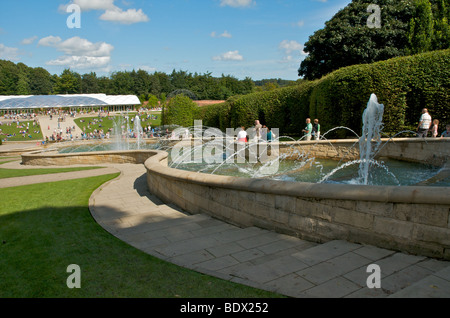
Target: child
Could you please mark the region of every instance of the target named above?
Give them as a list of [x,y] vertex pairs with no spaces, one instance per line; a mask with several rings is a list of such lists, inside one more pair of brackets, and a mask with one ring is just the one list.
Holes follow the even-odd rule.
[[441,138],[448,137],[450,137],[450,124],[447,124],[446,127],[446,131],[443,132],[441,136]]
[[321,132],[319,121],[320,120],[316,119],[314,120],[313,133],[313,134],[315,138],[315,140],[320,140],[320,130]]
[[438,137],[438,130],[439,120],[435,119],[433,120],[433,124],[431,128],[432,137],[434,138]]

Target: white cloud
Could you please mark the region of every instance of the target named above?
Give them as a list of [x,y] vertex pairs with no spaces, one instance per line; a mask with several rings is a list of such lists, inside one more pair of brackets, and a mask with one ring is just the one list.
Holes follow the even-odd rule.
[[232,38],[232,35],[227,31],[225,31],[221,34],[217,34],[215,31],[211,33],[211,37],[215,38],[219,37],[217,38]]
[[102,68],[107,67],[111,60],[111,54],[114,48],[112,45],[105,42],[101,42],[93,43],[86,39],[78,37],[73,37],[64,41],[59,37],[49,36],[41,39],[38,43],[39,46],[43,46],[52,47],[65,54],[65,55],[53,60],[47,62],[48,65],[66,66],[74,68]]
[[305,23],[303,20],[301,20],[299,21],[295,23],[294,22],[294,26],[299,27],[303,27]]
[[27,38],[21,41],[23,42],[20,42],[24,45],[29,45],[33,43],[38,37],[36,36],[32,36],[34,37]]
[[13,61],[18,61],[19,59],[19,49],[17,48],[8,47],[1,43],[0,44],[0,58],[3,59]]
[[220,5],[220,6],[241,7],[249,7],[255,4],[255,1],[251,0],[221,0]]
[[285,40],[281,42],[279,46],[280,48],[285,50],[287,54],[291,54],[294,51],[303,51],[303,45],[293,40],[289,41],[287,40]]
[[115,7],[114,2],[116,0],[74,0],[69,3],[65,5],[61,5],[59,8],[60,11],[65,13],[66,12],[66,8],[71,4],[75,4],[79,6],[82,11],[101,10],[105,10],[112,9]]
[[44,46],[53,47],[67,55],[85,56],[100,57],[105,56],[109,56],[114,48],[113,46],[105,42],[101,42],[93,43],[86,39],[81,38],[77,36],[68,39],[63,41],[58,37],[49,36],[40,40],[38,43],[39,45]]
[[304,52],[304,46],[301,44],[293,40],[289,41],[288,40],[284,40],[279,44],[279,48],[285,51],[286,55],[290,55],[294,52],[296,52],[300,54],[301,55],[305,56],[308,54]]
[[[289,63],[293,62],[297,62],[302,58],[306,57],[308,54],[304,52],[304,46],[301,44],[293,40],[289,41],[288,40],[284,40],[279,44],[279,48],[284,51],[284,55],[283,62]],[[294,57],[293,55],[294,52]]]
[[117,22],[123,24],[130,24],[142,22],[148,22],[149,20],[148,16],[140,8],[139,10],[133,9],[129,9],[125,11],[117,7],[111,10],[108,10],[100,16],[100,19],[106,21]]
[[213,57],[212,59],[215,61],[241,61],[244,59],[242,55],[239,54],[239,51],[235,50],[237,51],[230,51],[222,54],[218,56]]
[[51,36],[47,36],[49,37],[42,38],[38,43],[39,46],[55,46],[62,41],[60,37]]
[[76,69],[99,69],[104,68],[108,66],[111,60],[109,56],[100,57],[82,56],[63,56],[53,60],[51,60],[46,63],[47,65],[56,66],[64,66]]
[[[119,7],[114,4],[115,0],[73,0],[69,4],[61,5],[59,8],[60,11],[65,13],[68,6],[72,4],[76,4],[80,7],[81,11],[87,11],[96,10],[105,11],[100,17],[101,20],[121,23],[122,24],[130,24],[142,22],[147,22],[150,20],[146,14],[144,13],[142,9],[129,9],[125,11]],[[125,5],[129,5],[126,2]]]

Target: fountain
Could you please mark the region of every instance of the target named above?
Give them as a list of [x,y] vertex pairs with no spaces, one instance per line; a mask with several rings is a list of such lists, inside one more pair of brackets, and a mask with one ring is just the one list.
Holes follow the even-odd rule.
[[[242,227],[259,227],[313,241],[343,240],[360,243],[427,256],[450,259],[450,230],[448,221],[450,217],[450,185],[448,178],[450,151],[450,139],[394,138],[380,138],[382,112],[375,96],[371,96],[365,115],[362,137],[350,140],[328,140],[325,133],[320,141],[297,141],[287,138],[279,137],[271,142],[249,143],[240,145],[227,135],[219,134],[204,135],[208,129],[189,129],[194,138],[177,137],[161,140],[157,150],[144,150],[107,151],[77,154],[64,154],[41,152],[22,154],[22,162],[26,165],[45,165],[96,164],[116,162],[145,163],[149,192],[166,202],[174,204],[191,214],[204,213]],[[180,162],[171,160],[172,150],[179,146]],[[375,183],[377,176],[386,176],[392,183]],[[267,148],[267,161],[261,160],[260,145]],[[411,175],[403,170],[410,162],[414,165]],[[279,166],[274,171],[261,169],[275,163]],[[387,164],[386,158],[394,159],[394,165]],[[400,167],[399,173],[393,173],[396,165]],[[185,137],[186,129],[180,129],[180,134]],[[433,165],[431,170],[427,170],[425,164]]]
[[133,124],[130,124],[130,117],[128,113],[123,113],[119,116],[114,117],[112,132],[109,139],[98,139],[87,142],[75,142],[69,143],[71,146],[63,147],[58,149],[59,153],[74,153],[87,152],[110,151],[116,151],[148,149],[154,149],[155,141],[149,141],[149,145],[144,138],[144,132],[139,114],[132,118]]
[[136,137],[136,147],[139,151],[143,146],[143,129],[141,125],[141,120],[139,116],[139,114],[138,113],[135,117],[134,122],[134,127],[133,134],[135,139]]
[[[330,141],[325,138],[329,131],[322,135],[322,140],[308,143],[288,137],[278,136],[270,143],[263,139],[260,143],[251,142],[247,143],[234,143],[234,131],[231,132],[231,148],[229,131],[226,135],[214,128],[199,126],[176,129],[173,134],[174,140],[184,140],[182,155],[178,153],[180,143],[175,147],[167,145],[162,149],[170,153],[169,167],[197,172],[221,175],[227,175],[251,178],[262,178],[285,181],[352,184],[357,185],[412,185],[420,183],[439,173],[440,168],[432,165],[390,159],[376,160],[380,153],[385,154],[389,152],[386,146],[394,139],[389,139],[382,144],[381,134],[383,126],[384,105],[378,103],[377,95],[372,94],[363,115],[363,128],[362,135],[358,136],[353,130],[345,127],[338,127],[331,130],[346,129],[354,133],[359,139],[355,142],[351,141],[351,145],[346,145],[349,154],[353,151],[353,155],[341,154],[329,160],[313,147],[321,148],[325,146],[329,146],[327,153],[333,152],[340,153],[336,147],[341,148],[336,141]],[[199,137],[205,136],[200,143],[196,142],[192,148],[190,137],[186,142],[186,129],[191,133],[187,134]],[[219,159],[201,160],[202,153],[210,153],[213,148]],[[196,153],[200,153],[200,161],[192,159]],[[262,156],[268,153],[269,146],[272,150],[271,156]],[[446,186],[446,181],[435,185]],[[359,170],[353,169],[359,164]],[[291,140],[284,143],[280,140]],[[173,155],[176,147],[177,154]],[[355,148],[359,143],[359,150]],[[252,162],[251,158],[258,160]]]
[[375,94],[372,94],[369,101],[366,109],[363,114],[363,132],[359,142],[360,152],[360,160],[359,177],[362,184],[367,185],[368,183],[369,171],[374,155],[378,149],[381,143],[381,133],[383,122],[382,124],[384,109],[384,105],[378,103],[378,100]]

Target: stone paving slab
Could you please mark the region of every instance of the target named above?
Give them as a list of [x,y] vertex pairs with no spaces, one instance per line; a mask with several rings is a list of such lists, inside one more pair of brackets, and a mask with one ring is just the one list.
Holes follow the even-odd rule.
[[431,275],[406,288],[405,288],[390,296],[390,298],[449,298],[450,292],[450,281],[439,277],[435,275]]

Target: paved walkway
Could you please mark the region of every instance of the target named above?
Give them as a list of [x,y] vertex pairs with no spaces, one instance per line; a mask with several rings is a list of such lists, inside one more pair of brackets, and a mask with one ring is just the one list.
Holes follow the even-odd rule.
[[[70,180],[98,176],[107,174],[111,174],[121,172],[113,167],[105,167],[107,168],[102,168],[90,170],[86,170],[70,172],[49,174],[42,175],[28,176],[0,179],[0,188],[4,188],[21,186],[26,185],[60,181],[65,180]],[[0,168],[5,168],[6,164],[2,164]],[[47,168],[57,168],[55,167],[44,167]]]
[[[40,182],[58,181],[69,178],[78,178],[120,171],[120,177],[105,184],[94,192],[90,199],[90,210],[96,221],[109,232],[129,244],[153,256],[196,271],[227,280],[279,293],[291,297],[349,298],[386,297],[424,298],[431,297],[450,297],[450,262],[409,255],[371,246],[355,244],[344,241],[333,241],[323,244],[318,244],[256,228],[240,228],[202,214],[190,215],[171,205],[166,205],[148,191],[144,165],[125,164],[121,165],[109,165],[103,169],[53,175],[40,176],[38,181],[34,176],[0,180],[0,184],[12,186]],[[372,263],[381,267],[381,289],[369,289],[366,284],[369,274],[366,269]],[[0,166],[4,168],[37,168],[21,166],[18,162],[10,162]]]
[[[275,292],[292,297],[352,297],[450,297],[450,263],[429,258],[409,255],[371,246],[355,244],[344,241],[333,241],[323,244],[318,244],[256,228],[239,228],[202,214],[196,215],[189,215],[176,207],[165,204],[148,192],[144,165],[119,165],[115,167],[123,172],[121,176],[97,190],[90,199],[90,208],[92,214],[99,224],[116,237],[145,252],[172,263],[227,280]],[[371,264],[378,264],[381,269],[381,289],[368,289],[367,280],[371,273],[367,273],[367,267]]]
[[[66,116],[64,122],[58,122],[58,115],[54,115],[52,119],[48,116],[39,116],[39,122],[42,130],[44,141],[46,137],[50,137],[61,129],[62,131],[62,136],[66,138],[66,129],[71,127],[74,140],[77,134],[79,138],[82,130],[76,125],[73,117]],[[75,130],[72,128],[75,127]]]

